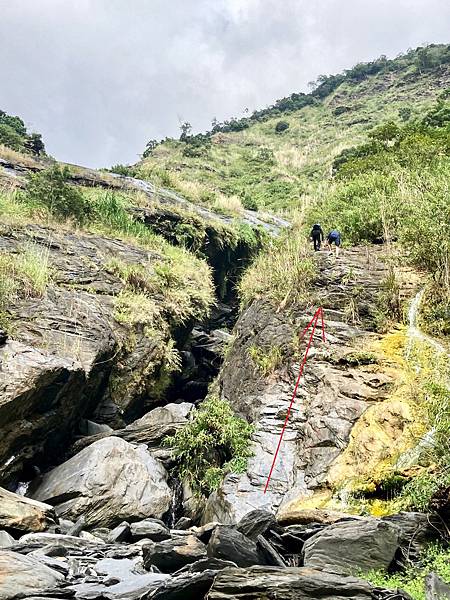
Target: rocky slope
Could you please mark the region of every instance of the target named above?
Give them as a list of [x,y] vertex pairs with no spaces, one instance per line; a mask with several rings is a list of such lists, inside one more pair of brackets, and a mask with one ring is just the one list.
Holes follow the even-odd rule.
[[[346,251],[344,257],[338,261],[323,255],[319,258],[319,274],[311,290],[316,306],[323,306],[326,326],[326,344],[321,339],[321,325],[319,321],[314,343],[310,352],[295,404],[267,493],[262,494],[279,438],[306,343],[300,344],[298,336],[314,313],[314,306],[277,311],[263,298],[252,303],[242,314],[236,326],[236,340],[227,356],[219,380],[221,393],[239,413],[256,423],[253,446],[254,454],[249,462],[247,472],[241,476],[229,475],[220,489],[208,499],[205,519],[233,523],[255,508],[278,511],[281,519],[300,518],[302,505],[308,520],[308,509],[326,505],[331,498],[330,472],[347,446],[355,424],[371,407],[384,404],[392,392],[396,379],[396,371],[368,350],[382,339],[375,332],[379,295],[388,272],[383,249],[375,247],[369,249],[357,248]],[[388,431],[393,446],[413,419],[402,404],[384,413],[383,431]],[[249,359],[255,348],[268,355],[277,347],[282,358],[269,376],[264,376],[256,361]],[[404,281],[404,293],[408,294],[413,280],[410,273]],[[360,460],[367,461],[374,450],[372,446]],[[332,518],[325,512],[320,518]]]
[[[376,424],[396,445],[405,434],[405,447],[412,441],[406,434],[412,418],[404,404],[389,405],[398,374],[396,366],[368,349],[382,348],[384,338],[375,332],[379,294],[388,271],[384,248],[346,250],[339,262],[322,253],[317,259],[317,274],[308,307],[277,310],[262,297],[244,310],[234,330],[235,337],[219,376],[219,390],[236,411],[254,423],[253,454],[244,475],[228,475],[220,489],[208,498],[200,524],[185,501],[171,490],[172,452],[161,442],[189,420],[194,406],[190,402],[172,403],[162,396],[152,408],[152,387],[157,377],[147,364],[154,364],[154,341],[135,322],[131,329],[114,319],[114,301],[124,282],[104,268],[111,254],[133,262],[144,261],[149,269],[158,256],[115,240],[30,226],[3,230],[2,249],[13,254],[23,242],[46,245],[54,272],[52,285],[43,298],[24,299],[11,309],[14,335],[2,345],[2,484],[6,485],[31,474],[33,464],[45,469],[28,485],[27,498],[0,488],[0,598],[111,600],[265,598],[408,600],[406,592],[381,589],[360,578],[360,574],[372,569],[398,569],[403,556],[414,557],[431,541],[443,536],[442,521],[420,513],[404,513],[383,519],[351,515],[330,503],[340,475],[347,475],[339,463],[359,422],[374,407],[389,407]],[[304,348],[297,338],[315,305],[325,307],[326,341],[315,340],[267,495],[263,491]],[[251,347],[267,352],[276,346],[284,359],[263,375]],[[448,592],[445,585],[435,574],[428,579],[429,595]],[[402,293],[409,298],[417,287],[412,272],[404,273]],[[361,449],[368,464],[378,450],[375,443]],[[167,336],[177,335],[168,313]],[[79,440],[68,449],[68,443],[75,432]],[[142,363],[145,376],[133,378]],[[111,384],[113,374],[119,372],[119,384]],[[88,419],[108,421],[115,429]],[[134,420],[136,405],[143,416]],[[134,344],[122,343],[132,335]]]

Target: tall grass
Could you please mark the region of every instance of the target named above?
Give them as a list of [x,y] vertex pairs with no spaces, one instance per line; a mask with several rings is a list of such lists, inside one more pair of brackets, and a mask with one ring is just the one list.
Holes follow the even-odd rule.
[[282,238],[271,241],[266,250],[260,253],[252,264],[246,271],[239,285],[239,292],[242,304],[245,306],[255,299],[264,298],[268,300],[279,310],[295,305],[303,305],[309,298],[309,288],[316,271],[311,255],[302,230],[289,230]]

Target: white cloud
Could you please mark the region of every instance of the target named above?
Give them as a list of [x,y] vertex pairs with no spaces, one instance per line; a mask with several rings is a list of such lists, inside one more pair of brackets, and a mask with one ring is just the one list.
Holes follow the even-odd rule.
[[313,2],[302,0],[88,0],[13,0],[0,0],[0,54],[2,61],[0,108],[21,116],[45,137],[49,152],[62,160],[99,166],[120,162],[135,162],[148,139],[178,134],[179,119],[188,120],[199,130],[207,128],[213,116],[221,119],[240,114],[245,107],[252,109],[270,104],[277,98],[306,88],[307,83],[321,73],[333,73],[384,53],[391,56],[425,42],[448,42],[449,0],[322,0]]

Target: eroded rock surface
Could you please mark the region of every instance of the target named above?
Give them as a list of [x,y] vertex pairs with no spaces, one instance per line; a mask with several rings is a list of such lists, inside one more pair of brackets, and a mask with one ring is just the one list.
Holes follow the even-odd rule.
[[55,505],[58,515],[75,520],[82,515],[86,523],[92,526],[115,525],[128,518],[141,519],[148,517],[160,517],[170,508],[171,492],[167,484],[167,473],[162,465],[152,457],[144,446],[135,447],[121,439],[116,437],[108,437],[96,442],[44,476],[39,486],[34,492],[33,498]]
[[[204,522],[217,520],[223,523],[236,523],[247,513],[255,509],[275,510],[279,508],[286,522],[299,510],[303,501],[327,488],[330,467],[347,446],[353,426],[370,406],[387,399],[393,383],[392,375],[380,366],[366,361],[359,362],[350,358],[368,343],[378,338],[373,332],[377,297],[387,272],[379,251],[365,252],[361,248],[345,251],[345,258],[336,261],[323,255],[319,257],[318,276],[313,288],[314,305],[324,307],[327,342],[321,341],[321,324],[319,320],[315,341],[311,350],[267,492],[263,492],[284,422],[305,346],[295,340],[314,313],[314,306],[302,310],[277,310],[264,299],[256,300],[244,311],[235,328],[236,340],[226,358],[219,381],[221,395],[230,402],[233,408],[255,425],[252,449],[254,453],[248,463],[247,472],[241,475],[229,474],[219,490],[210,496],[204,515]],[[284,358],[272,375],[263,376],[252,356],[255,348],[263,353],[277,347]]]

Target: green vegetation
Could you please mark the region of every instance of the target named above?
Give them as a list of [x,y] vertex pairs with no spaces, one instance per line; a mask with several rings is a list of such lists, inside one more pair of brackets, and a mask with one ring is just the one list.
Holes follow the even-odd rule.
[[[439,93],[439,88],[449,69],[450,47],[443,45],[414,50],[392,60],[382,57],[370,63],[360,64],[340,75],[319,77],[310,94],[294,94],[278,101],[272,106],[240,119],[231,119],[223,124],[214,121],[210,132],[193,136],[189,127],[182,131],[179,140],[167,139],[159,144],[153,143],[136,170],[140,176],[177,190],[196,202],[213,205],[218,196],[239,197],[245,207],[248,198],[252,200],[252,206],[288,214],[298,207],[304,208],[329,195],[329,177],[334,159],[345,149],[367,142],[369,131],[382,122],[400,120],[403,124],[412,121],[428,108]],[[283,131],[277,130],[282,122]]]
[[25,202],[38,206],[46,207],[52,216],[64,219],[72,219],[81,225],[91,217],[91,207],[88,201],[78,189],[68,183],[70,172],[68,167],[62,167],[55,165],[46,170],[30,175],[29,182],[26,191]]
[[[434,502],[436,510],[449,501],[447,497],[450,486],[450,360],[446,353],[427,346],[425,342],[420,343],[416,342],[413,347],[409,360],[420,373],[415,390],[417,403],[421,411],[421,420],[427,433],[425,437],[418,441],[417,448],[419,452],[418,462],[422,467],[422,471],[402,488],[400,496],[403,505],[406,509],[427,510]],[[442,502],[438,499],[443,493]]]
[[248,354],[258,369],[264,377],[267,377],[274,372],[281,366],[283,357],[282,349],[278,346],[260,347],[252,344],[248,349]]
[[178,471],[180,478],[188,482],[195,493],[207,495],[217,489],[226,474],[231,472],[240,473],[245,471],[247,460],[251,455],[250,446],[250,440],[253,429],[244,419],[235,416],[229,404],[224,400],[211,396],[205,400],[195,412],[193,419],[178,431],[175,435],[166,438],[165,443],[172,447],[179,462]]
[[243,305],[248,305],[251,301],[261,298],[267,299],[279,310],[288,308],[294,305],[301,305],[307,302],[310,295],[309,288],[315,274],[315,267],[307,246],[302,231],[294,230],[275,240],[271,240],[264,252],[260,253],[245,273],[239,284],[239,291],[241,299]]
[[11,305],[19,299],[33,297],[43,297],[50,279],[50,270],[48,264],[48,255],[46,251],[31,245],[24,248],[18,254],[0,253],[0,327],[7,330],[9,326],[9,320],[8,311]]
[[17,116],[12,116],[1,110],[0,111],[0,144],[5,146],[15,151],[37,155],[45,154],[45,147],[40,134],[36,133],[29,133],[22,119]]
[[423,554],[419,563],[408,567],[405,571],[392,574],[382,571],[373,571],[363,576],[374,585],[383,588],[395,590],[401,589],[408,593],[415,600],[426,600],[425,591],[425,579],[428,574],[433,572],[443,579],[446,583],[450,584],[450,549],[441,547],[437,545],[430,545]]

